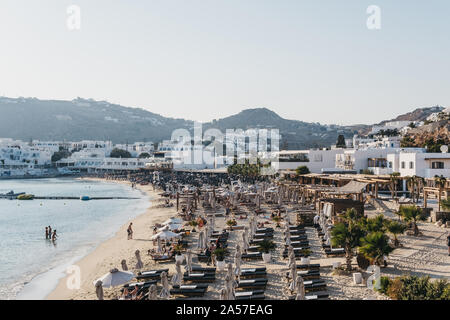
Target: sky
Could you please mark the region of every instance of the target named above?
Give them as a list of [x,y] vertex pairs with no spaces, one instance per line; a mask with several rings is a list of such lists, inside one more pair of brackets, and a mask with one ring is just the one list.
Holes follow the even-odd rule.
[[[0,7],[0,96],[71,100],[77,97],[90,98],[141,108],[166,116],[202,121],[222,118],[249,108],[267,107],[287,119],[334,124],[375,123],[421,107],[439,105],[450,106],[450,2],[446,0],[345,0],[269,0],[39,0],[1,0]],[[367,9],[371,4],[380,7],[381,28],[373,31],[367,27]],[[73,16],[66,11],[71,4],[80,7],[80,30],[69,30],[67,20]]]

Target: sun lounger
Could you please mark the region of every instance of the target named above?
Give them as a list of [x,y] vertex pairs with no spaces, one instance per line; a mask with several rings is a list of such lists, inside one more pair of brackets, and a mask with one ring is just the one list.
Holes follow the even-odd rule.
[[328,300],[329,296],[329,294],[325,292],[317,292],[319,293],[305,295],[305,300]]
[[173,295],[179,295],[189,297],[202,297],[206,293],[208,286],[206,285],[182,285],[180,286],[175,286],[170,290],[170,294]]
[[273,233],[274,231],[274,229],[272,228],[257,228],[256,231],[256,233]]
[[309,247],[309,241],[305,240],[301,240],[303,241],[291,241],[290,245],[286,244],[285,247],[293,246],[291,247],[295,248],[304,247]]
[[328,256],[338,256],[345,255],[345,249],[343,248],[337,248],[333,249],[334,248],[330,249],[325,249],[325,254]]
[[[307,235],[295,235],[290,237],[291,242],[294,241],[303,241],[308,240]],[[286,238],[285,239],[286,241]]]
[[186,273],[185,272],[183,279],[184,281],[199,282],[211,282],[215,281],[215,274],[205,273],[192,273],[189,275]]
[[244,254],[242,255],[242,259],[262,259],[262,253],[258,252],[254,253],[250,253]]
[[303,235],[305,234],[305,230],[290,230],[290,235],[292,236],[299,235]]
[[264,300],[265,298],[264,294],[264,290],[254,290],[252,291],[241,291],[235,292],[235,296],[236,300]]
[[302,264],[298,265],[295,267],[299,270],[320,270],[320,264],[309,264],[301,265]]
[[266,239],[273,238],[273,233],[259,233],[261,234],[256,234],[252,237],[255,239]]
[[305,280],[304,283],[305,291],[308,292],[313,292],[326,290],[326,284],[324,280],[318,279],[314,279],[310,280]]
[[137,282],[131,283],[124,285],[121,291],[126,288],[129,290],[131,289],[132,291],[136,286],[139,288],[149,287],[152,285],[157,283],[157,281],[155,280],[151,280],[149,281],[141,282]]
[[211,255],[199,254],[197,254],[198,260],[200,262],[210,262],[211,260]]
[[293,231],[298,230],[303,230],[305,229],[303,225],[298,225],[296,226],[291,226],[290,225],[289,230]]
[[319,279],[320,277],[320,271],[314,270],[299,270],[301,271],[297,271],[297,275],[300,276],[304,279]]
[[192,269],[192,273],[211,273],[215,274],[216,272],[216,268],[211,267],[207,267],[193,266]]
[[162,269],[160,270],[152,270],[139,272],[137,276],[136,275],[136,279],[140,280],[141,279],[160,279],[161,273],[164,272],[168,273],[169,269]]
[[160,263],[169,262],[175,261],[175,257],[173,256],[163,255],[161,256],[152,256],[152,259],[156,262]]
[[240,289],[260,289],[264,290],[267,284],[268,280],[269,279],[263,278],[257,278],[255,279],[251,279],[239,280],[237,288]]
[[266,269],[264,268],[257,268],[253,269],[245,269],[241,270],[240,277],[242,278],[259,277],[266,276],[267,274]]

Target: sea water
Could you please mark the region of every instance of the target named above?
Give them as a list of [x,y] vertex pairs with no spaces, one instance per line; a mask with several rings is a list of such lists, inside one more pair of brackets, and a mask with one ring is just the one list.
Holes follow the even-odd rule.
[[[24,201],[0,199],[0,299],[43,299],[56,287],[58,280],[64,276],[66,267],[74,263],[93,250],[102,242],[112,237],[123,224],[145,211],[150,205],[149,198],[143,193],[127,185],[110,182],[67,179],[35,179],[31,180],[0,180],[0,193],[6,193],[12,190],[37,196],[96,197],[127,197],[139,199],[82,201],[78,200],[38,200]],[[50,225],[57,232],[58,238],[55,243],[45,238],[45,227]]]

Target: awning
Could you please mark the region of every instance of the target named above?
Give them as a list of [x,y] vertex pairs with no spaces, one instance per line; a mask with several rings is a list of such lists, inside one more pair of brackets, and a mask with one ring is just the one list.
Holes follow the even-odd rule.
[[364,191],[368,184],[368,183],[361,182],[355,181],[351,181],[345,185],[341,187],[336,188],[336,192],[347,193],[360,193]]

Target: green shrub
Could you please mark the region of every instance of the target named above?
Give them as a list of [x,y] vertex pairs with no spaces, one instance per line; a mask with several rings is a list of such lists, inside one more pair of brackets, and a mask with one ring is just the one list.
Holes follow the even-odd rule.
[[392,283],[392,281],[389,277],[385,276],[382,276],[380,279],[380,289],[378,289],[378,291],[384,294],[387,294],[388,290]]

